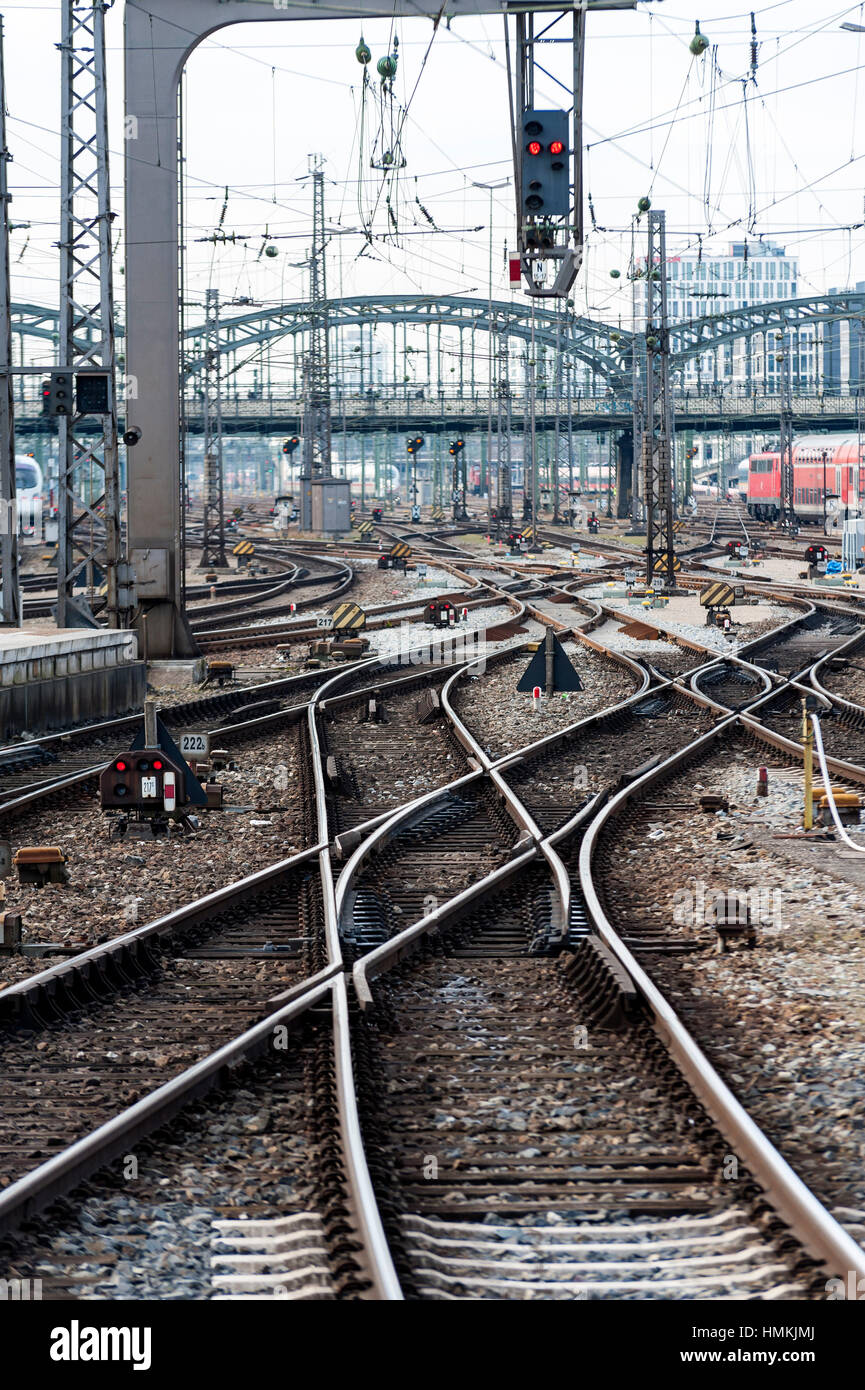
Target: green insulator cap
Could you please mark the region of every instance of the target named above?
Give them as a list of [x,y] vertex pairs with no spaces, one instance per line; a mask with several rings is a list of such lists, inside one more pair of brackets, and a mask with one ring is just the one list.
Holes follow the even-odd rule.
[[364,67],[371,61],[372,55],[363,40],[363,33],[360,37],[360,42],[354,51],[354,55],[359,63],[363,63]]
[[658,346],[659,342],[658,338],[652,335],[649,335],[646,340],[648,347],[653,349]]
[[278,254],[278,248],[272,245],[267,245],[265,248],[265,255],[269,258],[275,258]]
[[611,278],[616,279],[620,278],[621,272],[617,269],[612,269],[609,273]]
[[643,196],[638,201],[638,211],[641,213],[647,212],[651,207],[651,201],[649,197]]
[[699,21],[697,21],[694,35],[689,45],[689,49],[692,55],[697,56],[701,56],[709,46],[709,40],[701,33]]
[[396,75],[397,67],[397,58],[392,55],[388,55],[378,60],[377,65],[377,71],[381,78],[385,80],[392,78]]

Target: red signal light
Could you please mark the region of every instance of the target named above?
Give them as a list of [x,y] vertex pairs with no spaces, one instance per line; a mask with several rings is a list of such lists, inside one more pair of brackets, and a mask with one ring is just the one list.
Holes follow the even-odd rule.
[[153,763],[153,769],[158,771],[163,769],[163,762],[157,758]]
[[550,143],[549,152],[553,155],[561,155],[564,151],[564,146],[563,141],[555,140]]
[[119,772],[126,772],[128,764],[123,760],[118,760],[115,765],[116,770]]
[[527,148],[528,153],[532,156],[539,156],[542,151],[542,146],[540,142],[535,140],[533,140],[528,143]]

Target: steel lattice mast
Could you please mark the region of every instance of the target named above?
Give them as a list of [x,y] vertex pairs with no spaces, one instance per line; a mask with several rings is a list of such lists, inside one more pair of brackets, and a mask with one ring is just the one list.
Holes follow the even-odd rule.
[[308,345],[303,365],[304,409],[303,442],[303,466],[301,474],[301,530],[312,529],[312,481],[329,477],[331,473],[331,417],[329,351],[329,319],[327,298],[324,215],[324,187],[323,156],[310,156],[313,194],[313,234],[309,265],[310,271],[310,295]]
[[632,328],[630,350],[631,360],[632,410],[633,421],[632,430],[631,510],[631,531],[637,531],[643,523],[644,501],[642,494],[645,482],[643,474],[643,445],[646,367],[645,332],[640,332],[641,320],[637,272],[637,261],[634,243],[632,238],[631,280],[632,284]]
[[208,287],[205,302],[205,356],[203,378],[203,544],[199,568],[227,565],[225,550],[224,495],[221,384],[221,357],[219,341],[219,291]]
[[[86,600],[72,596],[76,585],[86,582],[93,593],[97,566],[105,574],[108,625],[118,628],[128,619],[128,589],[120,590],[121,541],[111,232],[113,217],[110,204],[104,22],[105,4],[64,0],[62,13],[61,82],[60,364],[69,370],[98,369],[107,376],[106,410],[85,417],[77,412],[59,418],[58,543],[57,625],[61,627],[95,622]],[[75,484],[75,471],[86,477],[87,498]],[[85,434],[84,423],[100,419],[101,431]]]
[[665,215],[663,211],[649,210],[648,215],[648,250],[646,268],[646,392],[643,428],[642,449],[647,527],[647,582],[652,582],[656,560],[660,561],[658,570],[668,586],[675,587],[673,490],[672,485],[672,404],[669,387]]
[[14,412],[11,367],[12,363],[9,239],[9,219],[8,164],[10,157],[7,147],[5,117],[6,94],[3,43],[3,20],[0,16],[0,201],[2,205],[3,225],[0,231],[0,293],[3,301],[0,307],[0,364],[5,369],[0,375],[0,626],[21,626],[21,610],[17,539],[18,524],[16,494],[14,427]]
[[511,393],[509,379],[509,348],[506,324],[504,320],[498,334],[497,436],[497,536],[501,534],[502,525],[509,529],[512,524],[512,472],[511,449]]

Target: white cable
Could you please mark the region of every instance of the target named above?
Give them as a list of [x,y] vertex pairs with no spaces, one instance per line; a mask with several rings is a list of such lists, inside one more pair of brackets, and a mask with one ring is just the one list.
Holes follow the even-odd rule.
[[815,745],[823,778],[825,791],[835,826],[842,839],[849,847],[858,852],[865,853],[865,845],[858,844],[850,838],[841,822],[836,806],[831,786],[831,781],[824,750],[819,720],[816,715],[811,713],[810,717],[815,739]]

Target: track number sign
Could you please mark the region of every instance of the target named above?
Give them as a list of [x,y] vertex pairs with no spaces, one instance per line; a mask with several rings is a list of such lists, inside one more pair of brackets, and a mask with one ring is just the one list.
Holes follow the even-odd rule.
[[157,777],[143,776],[141,779],[141,794],[142,798],[157,798]]
[[328,616],[324,617],[318,617],[316,620],[316,627],[320,629],[327,629],[331,628],[333,624],[333,620],[332,616]]
[[205,758],[209,755],[209,734],[204,732],[187,732],[180,736],[179,744],[180,752],[184,757],[197,756]]

